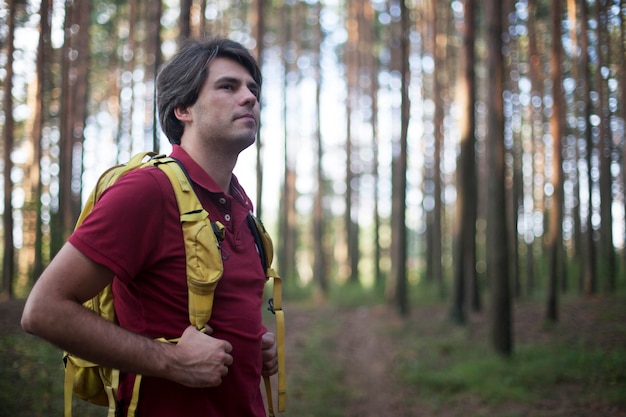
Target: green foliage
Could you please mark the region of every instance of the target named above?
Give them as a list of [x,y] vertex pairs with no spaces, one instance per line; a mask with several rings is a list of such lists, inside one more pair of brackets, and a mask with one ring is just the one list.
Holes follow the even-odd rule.
[[288,282],[284,282],[283,287],[284,298],[293,301],[300,301],[310,299],[313,293],[313,284],[305,286],[300,286],[293,283]]
[[[519,347],[512,359],[505,359],[489,353],[482,347],[469,344],[462,337],[454,336],[445,340],[428,340],[427,345],[415,346],[417,354],[404,355],[398,363],[398,370],[403,379],[426,397],[439,404],[453,400],[460,401],[469,396],[478,397],[483,403],[498,404],[505,402],[533,403],[547,397],[555,386],[570,386],[575,390],[576,400],[597,400],[622,406],[626,405],[626,347],[607,352],[599,348],[589,349],[582,345],[528,345]],[[585,391],[573,387],[589,387]]]
[[[25,409],[31,410],[34,415],[49,415],[54,410],[59,408],[63,400],[63,393],[62,389],[63,377],[61,354],[58,350],[43,344],[32,337],[24,335],[10,335],[0,339],[0,349],[3,353],[0,357],[0,416],[12,416],[23,415]],[[54,362],[56,366],[49,367]]]
[[340,367],[332,366],[333,361],[330,355],[333,350],[328,347],[334,345],[333,335],[336,331],[336,323],[328,320],[322,320],[315,324],[295,354],[299,357],[288,373],[289,398],[288,409],[289,415],[304,417],[324,416],[329,417],[343,417],[348,395],[347,389],[343,381],[343,371]]
[[441,304],[442,300],[442,290],[439,284],[433,281],[429,281],[422,279],[415,285],[409,286],[409,290],[410,304],[416,306],[425,306]]
[[[376,305],[384,302],[384,296],[385,292],[384,288],[365,286],[359,283],[352,283],[348,282],[344,284],[333,284],[329,290],[328,299],[332,305],[342,308],[353,308]],[[320,290],[316,289],[314,282],[305,286],[289,285],[284,286],[284,294],[285,298],[292,302],[306,301],[315,298],[314,293]]]
[[375,287],[367,288],[362,285],[353,283],[345,283],[347,284],[334,286],[331,291],[330,298],[331,303],[341,308],[356,308],[366,306],[371,306],[379,304],[384,301],[384,291]]
[[[62,357],[62,351],[32,336],[24,334],[12,334],[0,337],[0,349],[3,353],[0,357],[0,416],[62,416],[63,404],[63,382],[64,375]],[[74,403],[73,412],[75,416],[86,417],[106,416],[106,409],[76,399]]]

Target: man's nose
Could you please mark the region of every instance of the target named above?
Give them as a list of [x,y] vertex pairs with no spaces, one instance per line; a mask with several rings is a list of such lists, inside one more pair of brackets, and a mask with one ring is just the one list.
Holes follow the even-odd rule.
[[251,90],[247,88],[243,88],[243,93],[242,102],[246,105],[255,105],[258,100],[256,94]]

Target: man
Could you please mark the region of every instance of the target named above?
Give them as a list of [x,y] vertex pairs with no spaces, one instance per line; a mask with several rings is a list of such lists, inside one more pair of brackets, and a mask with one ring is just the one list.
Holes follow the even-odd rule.
[[[254,143],[259,124],[261,77],[259,67],[250,52],[236,42],[219,38],[208,41],[190,40],[162,70],[157,79],[159,118],[163,130],[173,145],[172,156],[180,161],[189,174],[201,202],[213,220],[225,224],[225,236],[221,245],[224,273],[215,293],[212,317],[204,334],[189,324],[184,243],[176,200],[169,180],[160,169],[151,167],[132,171],[106,190],[84,223],[75,231],[38,280],[27,301],[22,319],[24,329],[82,358],[122,371],[119,394],[120,408],[126,416],[135,373],[142,375],[137,416],[218,416],[223,417],[266,416],[259,385],[261,374],[274,374],[277,370],[276,337],[262,326],[261,305],[265,276],[246,217],[253,205],[232,172],[240,152]],[[116,311],[120,326],[114,325],[85,309],[81,304],[99,292],[110,282],[113,286]],[[182,337],[176,346],[155,341],[159,337],[171,338]]]

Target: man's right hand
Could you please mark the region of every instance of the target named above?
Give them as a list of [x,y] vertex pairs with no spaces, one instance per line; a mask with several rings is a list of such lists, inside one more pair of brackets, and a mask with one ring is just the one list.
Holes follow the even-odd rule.
[[230,354],[233,346],[227,341],[211,337],[212,330],[207,325],[207,334],[200,332],[193,326],[188,326],[184,332],[174,350],[176,361],[172,365],[172,374],[169,378],[183,385],[191,387],[212,387],[219,386],[228,372],[228,368],[233,362],[233,358]]

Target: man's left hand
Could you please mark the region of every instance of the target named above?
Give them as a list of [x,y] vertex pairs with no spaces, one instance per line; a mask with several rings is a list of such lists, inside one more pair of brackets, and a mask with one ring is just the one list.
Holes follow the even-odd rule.
[[270,332],[268,332],[262,335],[262,362],[263,360],[262,374],[265,376],[270,376],[276,374],[278,370],[278,364],[277,349],[276,338],[274,334]]

